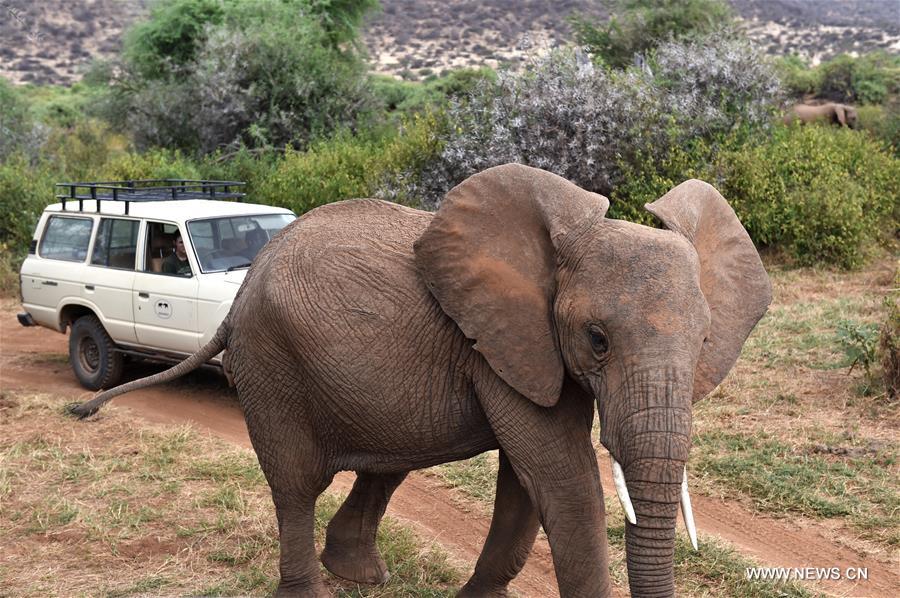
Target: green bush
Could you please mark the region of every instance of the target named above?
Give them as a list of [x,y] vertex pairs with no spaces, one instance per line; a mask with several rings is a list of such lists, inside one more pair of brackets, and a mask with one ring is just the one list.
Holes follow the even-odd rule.
[[810,95],[823,99],[852,104],[865,105],[883,104],[900,92],[900,57],[881,52],[875,52],[856,57],[841,55],[812,68],[801,58],[794,56],[786,57],[776,61],[776,67],[783,85],[790,95],[799,98]]
[[324,204],[346,199],[372,196],[378,194],[400,202],[417,203],[402,185],[404,192],[391,192],[397,186],[391,183],[398,177],[413,176],[409,173],[420,171],[423,164],[434,156],[439,148],[435,129],[440,126],[440,116],[436,112],[412,116],[397,131],[384,134],[355,135],[345,132],[330,139],[314,143],[305,153],[288,150],[267,179],[260,186],[257,199],[264,203],[285,206],[300,214]]
[[40,132],[36,126],[28,103],[21,93],[4,78],[0,76],[0,160],[14,153],[23,152],[33,155],[41,140]]
[[881,328],[881,332],[876,353],[882,369],[882,378],[887,396],[889,400],[897,400],[900,395],[900,290],[900,268],[895,272],[893,291],[884,298],[884,306],[887,313]]
[[226,153],[217,152],[203,158],[198,165],[202,178],[216,180],[243,181],[247,184],[243,190],[246,194],[244,201],[254,203],[263,203],[259,191],[276,169],[284,153],[273,149],[266,149],[254,150],[242,146],[238,151]]
[[164,179],[169,178],[198,179],[200,175],[198,166],[179,152],[173,152],[161,149],[155,149],[143,153],[131,152],[112,157],[109,161],[98,168],[98,177],[102,180]]
[[610,202],[609,217],[654,226],[659,222],[643,206],[658,199],[674,187],[690,178],[709,179],[707,161],[712,155],[710,146],[702,140],[697,139],[687,146],[670,145],[668,154],[658,157],[640,152],[631,160],[619,162],[622,173],[622,182],[614,188],[610,194]]
[[451,100],[465,97],[483,83],[496,81],[497,73],[488,67],[455,69],[444,73],[439,77],[433,77],[423,82],[399,80],[389,76],[379,75],[372,76],[370,80],[374,96],[381,110],[388,112],[406,113],[424,110],[430,107],[440,106]]
[[810,67],[804,58],[794,55],[788,55],[774,59],[773,64],[786,93],[792,97],[801,98],[805,96],[817,94],[821,88],[822,78],[822,73],[820,69]]
[[351,3],[346,0],[257,0],[253,3],[215,0],[164,0],[152,10],[148,21],[137,25],[129,32],[123,59],[95,67],[91,80],[105,82],[109,88],[94,110],[118,129],[130,132],[138,148],[166,147],[207,154],[226,147],[230,152],[240,147],[305,147],[309,141],[345,127],[356,127],[370,117],[371,93],[367,85],[363,45],[356,43],[356,27],[365,12],[377,3],[372,0]]
[[856,131],[818,127],[794,127],[777,128],[770,137],[719,154],[718,169],[724,180],[721,188],[757,245],[784,247],[800,264],[808,265],[822,262],[850,268],[860,265],[871,245],[890,236],[896,227],[899,214],[896,199],[900,193],[900,170],[897,159],[885,152],[878,142]]
[[101,172],[112,156],[124,153],[128,143],[123,136],[112,133],[107,125],[101,121],[81,118],[71,127],[57,127],[53,129],[41,150],[41,154],[46,161],[53,164],[54,170],[58,172],[60,178],[75,181],[102,180]]
[[598,26],[590,18],[576,15],[570,19],[577,43],[602,62],[617,68],[623,68],[631,64],[635,54],[643,54],[665,41],[707,34],[727,26],[733,22],[733,13],[728,3],[721,0],[606,0],[606,5],[611,15],[608,22]]
[[315,143],[304,153],[288,149],[270,177],[261,186],[258,197],[263,203],[281,205],[294,211],[298,215],[324,204],[344,199],[369,196],[372,186],[369,176],[373,170],[382,146],[378,141],[365,140],[344,132],[329,140]]
[[34,165],[27,157],[17,154],[0,163],[0,243],[4,250],[23,255],[31,240],[36,223],[45,206],[54,202],[54,177],[44,163]]
[[224,3],[218,0],[160,0],[153,5],[148,19],[133,26],[126,34],[124,45],[124,55],[127,61],[137,69],[143,77],[154,79],[164,77],[172,68],[188,64],[202,45],[206,37],[207,25],[221,23],[224,16]]
[[882,106],[875,105],[863,106],[858,108],[859,122],[859,128],[866,131],[884,144],[887,149],[897,155],[900,150],[900,97]]
[[818,93],[820,97],[842,102],[858,104],[881,104],[892,94],[897,94],[900,83],[900,57],[880,52],[876,52],[857,57],[842,55],[822,64],[820,68],[822,72],[821,88]]

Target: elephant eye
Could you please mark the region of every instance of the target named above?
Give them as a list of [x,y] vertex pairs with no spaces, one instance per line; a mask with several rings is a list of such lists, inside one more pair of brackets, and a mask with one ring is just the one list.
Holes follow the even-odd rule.
[[590,326],[588,332],[592,348],[596,354],[603,355],[607,353],[609,349],[609,343],[608,338],[604,331],[599,326]]

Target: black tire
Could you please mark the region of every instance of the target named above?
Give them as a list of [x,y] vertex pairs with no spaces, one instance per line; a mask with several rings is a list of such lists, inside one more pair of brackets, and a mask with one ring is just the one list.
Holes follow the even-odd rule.
[[123,355],[115,350],[115,345],[96,316],[87,315],[79,318],[72,324],[69,342],[69,360],[75,374],[82,385],[90,391],[115,386],[121,378],[123,370]]

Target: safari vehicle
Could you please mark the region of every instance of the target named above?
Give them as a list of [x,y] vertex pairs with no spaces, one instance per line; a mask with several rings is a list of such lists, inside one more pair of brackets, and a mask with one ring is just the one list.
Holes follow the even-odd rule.
[[[165,361],[180,361],[210,340],[225,316],[256,254],[274,234],[296,218],[288,209],[232,201],[243,197],[241,182],[169,179],[57,184],[59,202],[45,208],[19,275],[23,312],[17,317],[24,326],[41,325],[64,333],[70,328],[69,359],[80,384],[92,390],[113,386],[119,381],[127,355]],[[220,365],[217,356],[210,365]]]

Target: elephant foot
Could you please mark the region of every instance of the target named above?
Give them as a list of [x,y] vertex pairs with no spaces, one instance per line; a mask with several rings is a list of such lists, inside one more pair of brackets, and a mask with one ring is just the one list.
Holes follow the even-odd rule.
[[508,591],[506,586],[496,587],[488,587],[472,583],[471,579],[469,582],[465,584],[457,594],[457,598],[504,598],[508,596]]
[[299,584],[289,584],[282,581],[274,594],[275,598],[331,598],[331,594],[321,581],[315,583]]
[[326,542],[326,546],[321,556],[321,561],[328,571],[337,576],[350,581],[367,584],[378,584],[385,583],[390,576],[385,563],[374,546],[362,547],[336,545],[334,542]]

